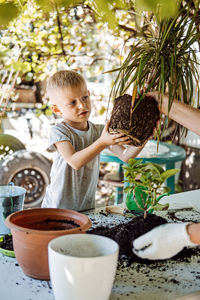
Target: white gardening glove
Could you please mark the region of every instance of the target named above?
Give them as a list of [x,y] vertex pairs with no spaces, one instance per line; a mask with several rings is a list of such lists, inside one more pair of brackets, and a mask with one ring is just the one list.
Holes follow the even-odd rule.
[[133,252],[138,256],[142,258],[153,260],[166,259],[172,257],[178,253],[186,246],[197,246],[197,244],[192,243],[187,232],[187,225],[191,223],[171,224],[167,224],[161,225],[157,227],[145,234],[141,236],[133,241]]

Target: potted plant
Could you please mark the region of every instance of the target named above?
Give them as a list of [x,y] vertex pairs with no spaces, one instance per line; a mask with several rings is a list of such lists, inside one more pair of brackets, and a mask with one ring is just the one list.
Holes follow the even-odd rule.
[[5,224],[12,232],[14,250],[16,258],[24,273],[29,276],[38,279],[45,280],[49,280],[48,255],[48,243],[55,238],[62,235],[78,233],[84,233],[91,227],[91,221],[87,216],[81,213],[71,210],[55,208],[35,208],[24,210],[13,213],[6,218]]
[[127,208],[132,211],[124,214],[124,221],[117,225],[111,224],[107,226],[103,226],[101,225],[93,229],[89,229],[89,233],[102,235],[113,239],[119,244],[120,248],[119,257],[120,261],[126,260],[130,263],[134,261],[141,261],[132,251],[132,244],[133,240],[154,228],[155,227],[167,223],[166,219],[150,212],[158,210],[163,210],[168,208],[168,204],[161,205],[159,201],[162,197],[169,194],[170,190],[168,187],[163,185],[166,179],[176,174],[179,170],[175,169],[164,170],[164,168],[158,164],[149,162],[147,163],[142,163],[142,160],[129,159],[128,165],[123,167],[125,171],[125,185],[126,183],[125,192],[127,192],[126,201]]
[[128,166],[123,166],[125,173],[125,181],[126,185],[125,189],[126,195],[126,205],[129,210],[135,210],[144,212],[144,219],[148,212],[152,212],[154,210],[164,210],[168,208],[170,204],[159,204],[160,199],[164,196],[169,195],[170,188],[164,185],[164,182],[170,177],[175,175],[179,170],[177,169],[173,169],[165,170],[161,165],[154,163],[149,162],[147,163],[143,163],[142,160],[129,159]]
[[[134,125],[132,129],[132,114],[137,109],[137,115],[138,120],[143,120],[144,127],[149,124],[151,119],[155,119],[154,113],[147,113],[142,109],[137,108],[143,100],[147,100],[145,94],[150,91],[155,90],[160,91],[160,102],[162,102],[162,95],[167,92],[169,95],[169,102],[168,111],[170,110],[173,100],[177,99],[191,105],[193,104],[194,91],[196,88],[198,101],[199,99],[199,78],[197,52],[196,48],[199,42],[200,35],[198,14],[199,6],[193,1],[180,1],[180,8],[173,18],[160,20],[158,16],[144,12],[140,20],[143,24],[142,28],[140,27],[137,35],[125,60],[121,66],[111,71],[117,71],[118,73],[111,92],[111,99],[121,98],[113,104],[118,106],[115,110],[121,111],[121,119],[127,119],[126,124],[129,124],[129,129],[133,137],[137,137],[137,133],[142,131],[145,136],[146,131],[141,129],[140,121]],[[124,109],[125,101],[122,101],[125,93],[131,88],[132,91],[132,101],[127,101],[127,105],[130,113],[126,114],[123,113]],[[112,113],[110,130],[119,131],[117,121],[113,119],[114,115]],[[160,132],[158,129],[159,137],[169,122],[163,122],[165,125]]]

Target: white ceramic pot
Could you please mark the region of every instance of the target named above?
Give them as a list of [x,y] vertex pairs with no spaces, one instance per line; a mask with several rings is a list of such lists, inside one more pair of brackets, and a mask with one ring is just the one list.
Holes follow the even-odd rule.
[[51,240],[48,246],[49,267],[51,280],[54,294],[56,300],[108,300],[110,295],[114,280],[117,266],[119,247],[117,243],[111,239],[101,236],[89,234],[72,234],[59,237]]

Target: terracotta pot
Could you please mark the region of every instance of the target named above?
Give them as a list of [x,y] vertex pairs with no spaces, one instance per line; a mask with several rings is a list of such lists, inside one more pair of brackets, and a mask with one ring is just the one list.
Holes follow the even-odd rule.
[[[16,212],[8,216],[5,221],[6,226],[10,228],[13,238],[13,245],[16,258],[24,273],[29,276],[38,279],[45,280],[49,280],[48,255],[48,245],[49,241],[58,236],[75,233],[85,233],[90,227],[92,223],[89,218],[85,215],[72,210],[59,209],[55,208],[36,208]],[[73,224],[73,222],[81,226],[75,228],[67,229],[67,221]],[[73,227],[70,224],[69,227]]]

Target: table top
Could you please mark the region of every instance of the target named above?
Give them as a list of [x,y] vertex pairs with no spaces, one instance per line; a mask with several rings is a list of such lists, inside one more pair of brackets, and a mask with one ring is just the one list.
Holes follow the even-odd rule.
[[[180,261],[167,260],[149,264],[134,263],[130,266],[125,265],[118,268],[110,299],[111,300],[164,300],[173,299],[187,294],[196,292],[200,290],[200,270],[198,266],[200,262],[200,258],[194,255],[184,261]],[[11,258],[0,254],[0,268],[2,276],[0,278],[0,299],[5,300],[36,300],[40,299],[47,300],[54,300],[51,284],[49,281],[41,281],[30,278],[25,275],[18,264],[15,258]],[[174,194],[163,198],[162,202],[170,202],[169,211],[165,212],[157,212],[156,214],[164,217],[169,221],[174,221],[179,222],[184,220],[189,221],[196,221],[200,222],[200,205],[199,201],[200,195],[200,190],[195,190],[178,194]],[[122,223],[126,220],[124,216],[111,214],[107,216],[102,213],[103,208],[87,212],[93,223],[93,227],[106,224],[113,225]],[[173,211],[173,216],[176,220],[171,218]]]
[[[151,140],[147,142],[147,143],[143,150],[140,153],[135,159],[144,159],[145,161],[149,161],[162,164],[166,164],[167,162],[171,162],[182,161],[185,157],[185,150],[181,147],[173,144],[169,144],[165,142],[159,142],[158,152],[157,149],[157,141]],[[100,160],[103,162],[114,162],[123,164],[124,162],[117,157],[110,151],[106,149],[101,152],[100,156]]]

